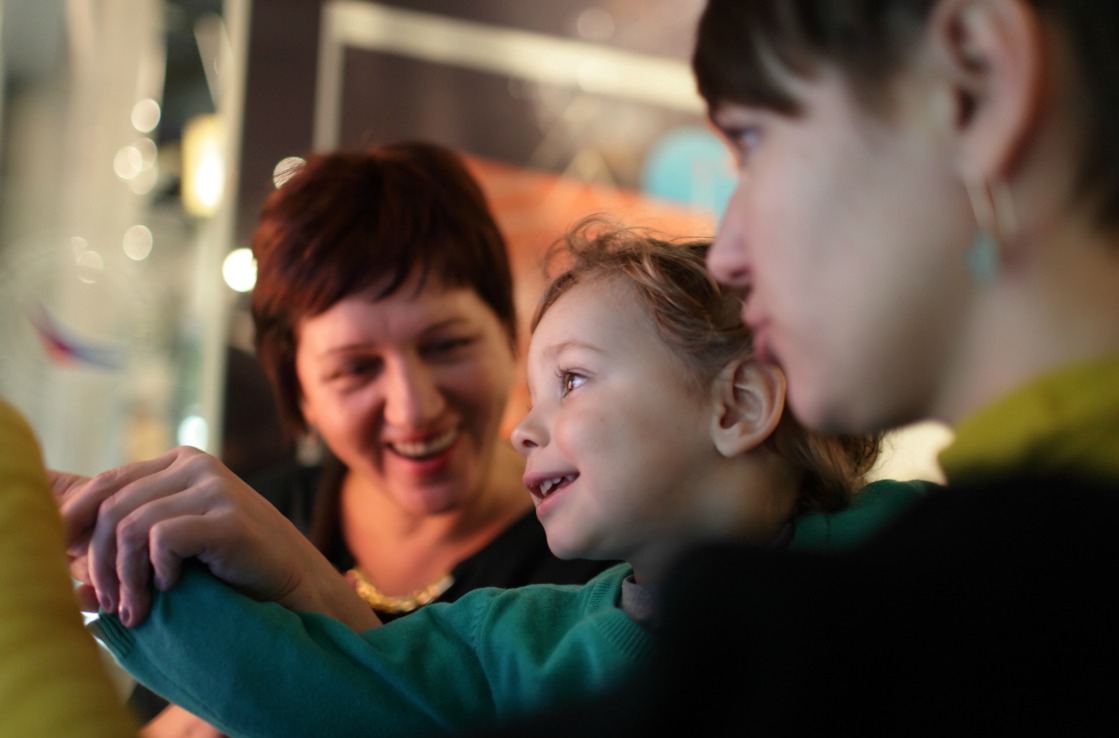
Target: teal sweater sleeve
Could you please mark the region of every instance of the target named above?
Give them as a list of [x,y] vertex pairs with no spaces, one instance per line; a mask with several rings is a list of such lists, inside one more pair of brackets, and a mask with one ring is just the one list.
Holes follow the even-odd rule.
[[134,629],[125,628],[115,616],[103,614],[91,627],[127,671],[156,692],[208,720],[231,736],[276,738],[282,736],[430,735],[476,729],[569,700],[580,700],[614,684],[647,662],[652,650],[651,635],[616,607],[621,583],[631,568],[618,564],[584,585],[533,585],[513,590],[479,588],[454,603],[438,603],[359,635],[333,619],[317,614],[295,613],[273,603],[261,603],[241,595],[198,567],[188,567],[174,589],[156,594],[150,618]]

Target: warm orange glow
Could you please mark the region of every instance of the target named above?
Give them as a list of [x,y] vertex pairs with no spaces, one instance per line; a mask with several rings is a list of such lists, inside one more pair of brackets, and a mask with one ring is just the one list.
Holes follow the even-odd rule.
[[[700,237],[713,236],[717,225],[712,214],[689,210],[678,204],[654,200],[636,191],[587,182],[473,157],[466,157],[467,164],[481,183],[509,245],[516,295],[516,305],[522,326],[522,338],[527,340],[527,324],[545,282],[539,264],[544,251],[561,234],[584,216],[601,213],[629,224],[655,228],[671,235]],[[505,438],[527,410],[528,398],[522,345],[519,380],[513,389],[502,428]]]

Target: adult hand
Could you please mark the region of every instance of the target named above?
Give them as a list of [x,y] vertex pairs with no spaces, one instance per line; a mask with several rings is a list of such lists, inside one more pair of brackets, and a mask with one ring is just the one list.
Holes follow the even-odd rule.
[[[274,601],[295,610],[324,612],[361,629],[377,624],[367,606],[353,607],[360,602],[344,579],[287,518],[214,457],[190,446],[181,446],[160,457],[119,467],[89,478],[52,470],[51,483],[65,523],[72,574],[94,590],[101,609],[117,613],[124,625],[133,626],[143,621],[151,610],[151,585],[166,591],[178,580],[184,559],[197,558],[219,578],[249,596],[262,601]],[[78,596],[89,603],[92,594],[87,586]]]
[[138,731],[138,738],[228,738],[225,734],[199,717],[181,707],[172,704],[167,707]]

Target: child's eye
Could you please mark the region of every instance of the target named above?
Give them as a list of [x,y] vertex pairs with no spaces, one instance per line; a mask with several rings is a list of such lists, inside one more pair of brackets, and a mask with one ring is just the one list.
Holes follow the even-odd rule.
[[560,370],[559,375],[561,390],[561,397],[565,397],[571,392],[586,382],[588,378],[575,372],[567,370]]

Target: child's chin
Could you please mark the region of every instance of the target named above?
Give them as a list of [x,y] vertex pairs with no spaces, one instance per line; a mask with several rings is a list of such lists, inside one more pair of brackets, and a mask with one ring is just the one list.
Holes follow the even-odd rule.
[[547,536],[549,548],[557,558],[567,560],[593,558],[589,552],[576,545],[571,541],[557,534],[553,534],[549,532]]

